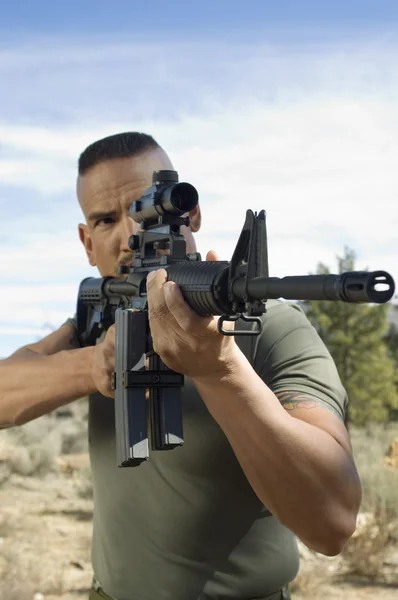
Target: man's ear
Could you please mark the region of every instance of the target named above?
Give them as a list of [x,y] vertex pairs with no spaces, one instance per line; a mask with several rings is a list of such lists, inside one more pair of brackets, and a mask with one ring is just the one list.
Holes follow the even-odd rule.
[[199,204],[197,204],[195,208],[189,212],[190,222],[190,229],[192,233],[195,233],[199,231],[201,224],[201,212]]
[[92,242],[90,234],[87,225],[79,223],[78,227],[79,237],[81,241],[84,246],[89,262],[90,266],[96,266],[95,255],[92,246]]

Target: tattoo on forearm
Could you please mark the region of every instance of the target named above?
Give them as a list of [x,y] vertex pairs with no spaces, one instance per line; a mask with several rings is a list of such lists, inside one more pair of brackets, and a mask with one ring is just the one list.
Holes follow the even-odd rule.
[[289,391],[275,393],[280,401],[283,407],[287,410],[293,410],[297,408],[302,408],[309,409],[314,408],[319,406],[319,402],[314,399],[310,399],[304,392]]

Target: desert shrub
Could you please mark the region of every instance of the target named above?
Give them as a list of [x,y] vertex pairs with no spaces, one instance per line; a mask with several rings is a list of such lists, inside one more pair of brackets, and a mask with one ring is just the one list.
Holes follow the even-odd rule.
[[394,543],[398,528],[397,523],[390,513],[387,510],[381,509],[373,513],[362,513],[362,521],[359,525],[355,534],[348,542],[342,554],[345,561],[345,570],[347,575],[353,575],[371,580],[382,580],[384,577],[384,566],[390,549]]
[[72,404],[52,412],[18,427],[14,427],[0,431],[0,484],[7,480],[11,473],[15,473],[25,476],[42,476],[54,469],[58,457],[63,454],[87,452],[87,401],[83,399]]
[[361,480],[363,495],[361,511],[379,514],[388,514],[392,519],[398,517],[398,470],[388,466],[384,459],[387,451],[392,441],[398,438],[398,424],[372,424],[364,428],[351,428],[350,433],[355,461]]

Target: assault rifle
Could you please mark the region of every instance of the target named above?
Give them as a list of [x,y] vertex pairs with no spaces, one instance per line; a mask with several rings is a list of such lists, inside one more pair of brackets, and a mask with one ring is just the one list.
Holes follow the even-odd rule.
[[[198,191],[189,183],[179,182],[177,172],[169,170],[154,171],[152,184],[138,201],[132,202],[129,215],[141,226],[141,231],[129,238],[129,247],[133,253],[132,266],[119,267],[119,277],[87,278],[80,283],[77,306],[77,323],[81,345],[92,345],[115,322],[115,368],[113,385],[115,393],[115,419],[118,467],[137,466],[149,458],[148,425],[148,404],[152,450],[167,450],[183,444],[183,426],[181,400],[181,389],[184,384],[184,376],[169,369],[153,351],[149,327],[146,285],[148,272],[161,268],[167,269],[168,279],[178,284],[185,300],[197,314],[205,316],[218,315],[218,331],[224,335],[258,335],[262,329],[261,315],[266,312],[266,299],[325,300],[358,303],[386,303],[392,298],[395,288],[394,279],[385,271],[366,272],[360,271],[346,272],[339,275],[315,275],[278,277],[269,277],[267,246],[266,216],[264,209],[257,214],[249,209],[231,261],[202,261],[199,253],[187,254],[185,240],[180,230],[182,225],[189,225],[188,213],[198,204]],[[224,322],[241,320],[250,324],[248,329],[224,330]],[[149,388],[149,403],[145,400]],[[145,367],[149,357],[149,370]]]

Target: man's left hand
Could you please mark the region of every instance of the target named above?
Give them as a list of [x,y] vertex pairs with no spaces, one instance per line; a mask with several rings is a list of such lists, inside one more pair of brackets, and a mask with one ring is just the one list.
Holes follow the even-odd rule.
[[[147,279],[147,290],[149,317],[149,321],[154,350],[168,367],[191,378],[227,373],[231,367],[237,347],[233,336],[225,336],[219,333],[217,327],[218,316],[205,317],[197,315],[185,301],[177,284],[167,281],[167,272],[163,268],[150,273]],[[209,251],[205,260],[218,260],[214,252]]]

